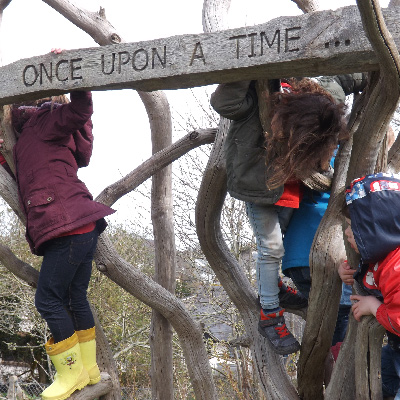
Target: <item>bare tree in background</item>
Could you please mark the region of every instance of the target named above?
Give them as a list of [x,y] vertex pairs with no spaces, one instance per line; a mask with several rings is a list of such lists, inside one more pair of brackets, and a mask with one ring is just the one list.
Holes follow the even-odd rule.
[[[323,364],[328,352],[335,322],[340,293],[340,284],[336,269],[341,258],[345,254],[342,236],[340,206],[343,186],[353,178],[385,167],[385,156],[378,161],[379,151],[399,98],[398,52],[386,27],[377,0],[360,0],[358,4],[366,33],[380,61],[380,71],[371,73],[369,85],[363,96],[354,105],[349,124],[353,139],[341,149],[336,164],[330,205],[315,238],[311,256],[311,263],[313,283],[299,363],[298,388],[294,387],[285,370],[281,357],[274,353],[269,344],[257,331],[258,311],[255,292],[245,272],[236,259],[226,244],[220,225],[222,208],[226,194],[226,174],[222,149],[229,124],[225,119],[220,121],[217,134],[215,129],[197,129],[175,143],[162,142],[160,138],[169,136],[171,124],[168,103],[161,92],[140,93],[150,119],[154,152],[153,157],[117,182],[105,189],[96,199],[110,206],[155,174],[152,202],[153,225],[156,242],[156,278],[152,279],[120,256],[105,232],[100,238],[95,260],[98,269],[121,287],[154,310],[153,329],[153,399],[173,399],[171,349],[171,328],[175,330],[179,338],[196,399],[213,400],[218,398],[204,342],[202,326],[188,311],[183,302],[173,294],[175,278],[175,248],[171,214],[170,171],[162,170],[191,149],[207,143],[214,143],[199,192],[196,207],[196,223],[198,238],[203,252],[228,296],[239,312],[244,328],[240,343],[250,348],[259,384],[266,398],[276,400],[308,399],[381,399],[378,377],[382,329],[369,317],[357,326],[351,318],[349,331],[330,384],[324,394],[323,383]],[[123,39],[107,20],[103,9],[96,13],[81,9],[67,0],[42,0],[92,37],[100,45],[123,43]],[[73,398],[92,399],[100,396],[105,399],[118,399],[121,395],[113,358],[101,327],[97,326],[99,350],[99,364],[102,371],[102,381],[75,394]],[[231,0],[205,0],[203,8],[203,26],[206,33],[224,28]],[[5,246],[0,246],[0,260],[11,272],[34,287],[37,279],[37,271],[16,256]],[[23,218],[19,208],[15,183],[4,170],[0,168],[0,193],[17,215]],[[12,167],[12,149],[15,139],[10,124],[9,107],[5,106],[1,118],[1,126],[5,141],[3,154]],[[398,170],[399,164],[396,157],[400,144],[397,139],[389,154],[388,165],[392,170]],[[318,9],[313,1],[294,1],[306,13]],[[10,2],[4,0],[0,5],[0,14]],[[356,263],[356,256],[349,251],[348,258]],[[358,353],[354,358],[354,344],[357,340]],[[163,353],[163,366],[156,358]],[[161,115],[163,123],[157,124]]]

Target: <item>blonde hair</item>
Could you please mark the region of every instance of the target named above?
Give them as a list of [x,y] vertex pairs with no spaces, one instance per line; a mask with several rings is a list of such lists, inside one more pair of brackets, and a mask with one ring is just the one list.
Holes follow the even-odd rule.
[[22,106],[35,107],[39,107],[43,104],[47,102],[51,102],[52,104],[52,109],[54,103],[62,104],[66,104],[70,102],[69,101],[68,97],[64,94],[60,95],[48,97],[47,97],[35,100],[30,100],[19,103],[13,104],[13,108],[17,108]]

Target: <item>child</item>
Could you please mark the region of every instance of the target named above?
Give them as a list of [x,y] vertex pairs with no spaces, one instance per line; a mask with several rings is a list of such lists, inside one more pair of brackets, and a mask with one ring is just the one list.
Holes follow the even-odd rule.
[[[225,150],[228,190],[231,196],[246,202],[247,212],[257,243],[257,283],[261,306],[259,326],[259,332],[269,340],[277,353],[283,355],[295,352],[300,348],[299,343],[287,329],[284,320],[284,307],[301,308],[307,306],[307,300],[298,293],[290,294],[279,278],[280,263],[284,252],[282,238],[294,208],[299,208],[302,186],[300,180],[309,177],[312,172],[329,166],[330,159],[340,140],[347,138],[347,132],[345,126],[343,105],[337,105],[333,97],[318,84],[309,80],[293,81],[278,86],[278,90],[271,97],[271,131],[265,135],[260,122],[258,100],[255,81],[236,82],[219,85],[211,97],[211,105],[221,116],[232,120],[225,144]],[[338,86],[344,95],[352,93],[355,86],[355,79],[348,79],[349,87],[345,92]]]
[[[327,208],[330,194],[319,192],[306,188],[303,198],[298,209],[295,209],[285,234],[283,241],[285,250],[285,254],[282,260],[282,270],[283,274],[291,279],[299,291],[308,299],[311,288],[311,279],[309,263],[309,256],[314,237],[323,216]],[[351,293],[351,286],[343,284],[337,320],[331,346],[343,341],[345,336],[351,305],[350,297]]]
[[12,122],[18,137],[14,150],[16,173],[20,203],[26,218],[26,237],[34,254],[43,256],[35,300],[36,307],[49,326],[52,336],[45,346],[57,372],[54,382],[41,394],[44,400],[62,400],[68,397],[77,389],[81,389],[88,384],[94,384],[100,381],[100,373],[96,360],[95,324],[86,295],[92,268],[92,263],[98,236],[106,227],[105,216],[112,214],[115,210],[94,201],[86,186],[77,177],[78,168],[87,166],[91,157],[93,140],[91,117],[93,110],[91,92],[75,91],[70,94],[71,102],[64,96],[31,103],[27,105],[14,105],[12,112]]
[[[339,267],[338,273],[345,284],[352,284],[356,281],[363,295],[352,295],[351,300],[356,301],[352,307],[354,317],[358,321],[365,315],[374,315],[387,332],[389,346],[384,350],[390,352],[396,373],[400,378],[400,253],[400,176],[382,173],[378,173],[354,180],[346,191],[346,205],[344,212],[347,225],[345,234],[352,248],[362,257],[357,270],[352,269],[345,260]],[[400,391],[398,389],[396,399],[400,400]]]

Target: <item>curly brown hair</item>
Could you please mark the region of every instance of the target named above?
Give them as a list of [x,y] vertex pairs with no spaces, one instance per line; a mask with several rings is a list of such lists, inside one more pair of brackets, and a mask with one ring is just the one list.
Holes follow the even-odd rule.
[[292,179],[304,179],[310,176],[314,171],[318,171],[329,165],[329,161],[340,140],[348,140],[348,133],[345,120],[345,104],[336,104],[332,96],[316,83],[308,79],[303,79],[299,81],[293,79],[289,82],[293,91],[289,93],[276,93],[272,96],[271,119],[271,132],[266,132],[267,166],[272,169],[271,178],[266,182],[269,188],[275,188]]

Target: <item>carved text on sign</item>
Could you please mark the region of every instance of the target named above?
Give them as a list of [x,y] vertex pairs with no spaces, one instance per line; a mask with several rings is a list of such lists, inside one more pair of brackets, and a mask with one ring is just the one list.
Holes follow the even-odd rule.
[[[236,41],[236,58],[239,59],[242,54],[242,50],[247,53],[247,57],[264,56],[266,46],[270,49],[275,45],[277,54],[281,52],[281,30],[277,29],[274,34],[269,36],[264,32],[259,33],[255,32],[249,34],[233,36],[228,39]],[[299,51],[299,46],[293,42],[300,40],[298,32],[302,29],[300,27],[285,28],[283,37],[284,43],[284,52],[292,52]],[[259,52],[257,53],[257,47]]]
[[115,70],[120,74],[124,65],[136,71],[142,71],[147,68],[155,69],[156,63],[165,69],[166,63],[166,47],[165,45],[162,52],[152,47],[150,51],[143,48],[141,48],[131,53],[124,51],[112,54],[107,56],[104,54],[101,55],[101,59],[102,73],[108,75],[112,74]]
[[[276,29],[270,36],[264,31],[238,35],[229,37],[231,52],[232,58],[264,56],[270,48],[278,53],[283,52],[294,52],[299,51],[299,44],[301,27],[290,27],[283,29]],[[149,69],[153,70],[157,68],[165,69],[167,65],[167,45],[158,47],[140,48],[130,51],[124,50],[107,53],[103,52],[100,57],[100,63],[95,64],[101,66],[101,74],[109,75],[143,71]],[[70,60],[64,59],[54,62],[27,65],[23,70],[22,77],[24,86],[29,87],[35,85],[41,85],[55,81],[64,82],[84,79],[81,63],[83,58],[75,58]],[[206,55],[202,43],[199,41],[194,43],[192,49],[189,45],[189,55],[188,62],[190,67],[196,64],[206,65]]]
[[51,61],[47,66],[43,63],[36,65],[31,64],[26,66],[23,70],[22,76],[24,85],[27,87],[32,86],[39,81],[40,86],[44,83],[44,79],[52,83],[54,79],[61,82],[72,80],[84,79],[81,75],[81,67],[79,63],[82,61],[82,58],[77,58],[75,59],[67,60],[63,59],[54,64]]

